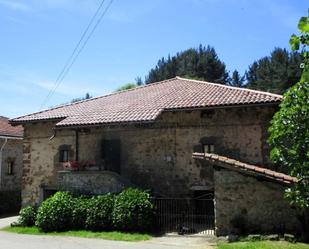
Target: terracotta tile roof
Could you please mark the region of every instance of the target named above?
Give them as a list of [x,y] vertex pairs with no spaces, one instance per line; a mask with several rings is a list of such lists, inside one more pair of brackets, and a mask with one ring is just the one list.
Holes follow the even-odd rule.
[[20,125],[15,127],[9,124],[9,119],[5,117],[1,116],[0,117],[0,136],[11,137],[23,137],[23,127]]
[[279,103],[283,96],[265,92],[233,87],[201,81],[191,80],[178,77],[125,91],[118,92],[84,101],[58,107],[24,116],[11,120],[12,124],[17,124],[25,122],[31,122],[55,119],[60,119],[56,126],[63,126],[86,125],[135,122],[149,122],[153,121],[159,116],[162,111],[169,111],[177,109],[188,109],[212,107],[241,105]]
[[281,173],[265,168],[245,163],[226,157],[210,153],[193,153],[193,158],[196,159],[205,160],[217,166],[233,170],[238,171],[251,175],[257,176],[261,176],[275,181],[281,183],[290,185],[296,183],[297,179],[294,177]]

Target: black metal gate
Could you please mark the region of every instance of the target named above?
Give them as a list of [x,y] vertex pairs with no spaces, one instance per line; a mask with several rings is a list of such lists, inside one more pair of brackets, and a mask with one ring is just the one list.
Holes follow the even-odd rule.
[[156,218],[157,226],[160,231],[164,233],[171,233],[176,232],[180,234],[201,234],[210,235],[214,234],[214,207],[212,198],[203,199],[197,198],[191,199],[169,198],[155,198],[154,201],[156,209]]

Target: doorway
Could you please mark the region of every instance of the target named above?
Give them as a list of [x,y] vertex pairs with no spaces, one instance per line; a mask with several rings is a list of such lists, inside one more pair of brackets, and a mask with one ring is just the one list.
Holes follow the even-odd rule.
[[102,158],[104,162],[104,166],[105,170],[112,171],[117,173],[120,174],[121,164],[121,141],[118,139],[113,139],[111,140],[103,140],[102,143]]

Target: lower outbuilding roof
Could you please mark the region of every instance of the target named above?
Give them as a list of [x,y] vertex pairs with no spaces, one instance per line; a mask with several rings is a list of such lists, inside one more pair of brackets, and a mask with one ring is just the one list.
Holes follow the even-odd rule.
[[52,120],[56,121],[56,127],[81,126],[105,124],[113,124],[137,122],[152,122],[157,119],[161,112],[183,109],[190,109],[250,105],[260,105],[277,104],[281,102],[283,96],[265,92],[229,86],[225,85],[176,77],[171,79],[155,83],[150,84],[133,89],[117,92],[111,94],[53,108],[13,119],[11,121],[12,124],[19,124]]
[[298,180],[296,178],[283,173],[277,172],[269,169],[254,165],[245,163],[226,157],[211,153],[193,153],[193,158],[195,159],[204,160],[213,164],[219,167],[220,167],[241,172],[252,176],[261,176],[268,179],[281,183],[289,185],[295,184]]
[[15,137],[22,138],[23,136],[23,127],[21,126],[15,126],[15,127],[10,124],[9,123],[9,119],[5,117],[1,116],[0,117],[0,136],[3,137]]

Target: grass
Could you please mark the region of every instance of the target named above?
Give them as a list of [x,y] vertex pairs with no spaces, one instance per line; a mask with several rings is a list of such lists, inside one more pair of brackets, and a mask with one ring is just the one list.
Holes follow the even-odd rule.
[[219,243],[218,245],[218,249],[309,249],[309,245],[308,244],[298,243],[291,243],[283,241],[275,241],[277,242],[271,241],[262,241],[260,242],[244,242],[224,243]]
[[93,238],[110,240],[123,241],[129,241],[134,242],[148,240],[152,238],[152,236],[148,234],[132,233],[119,232],[115,231],[107,232],[95,232],[83,230],[76,231],[56,232],[47,232],[49,233],[42,232],[36,227],[11,227],[9,226],[2,229],[1,230],[3,231],[20,234],[38,235],[61,236],[72,236],[74,237]]

